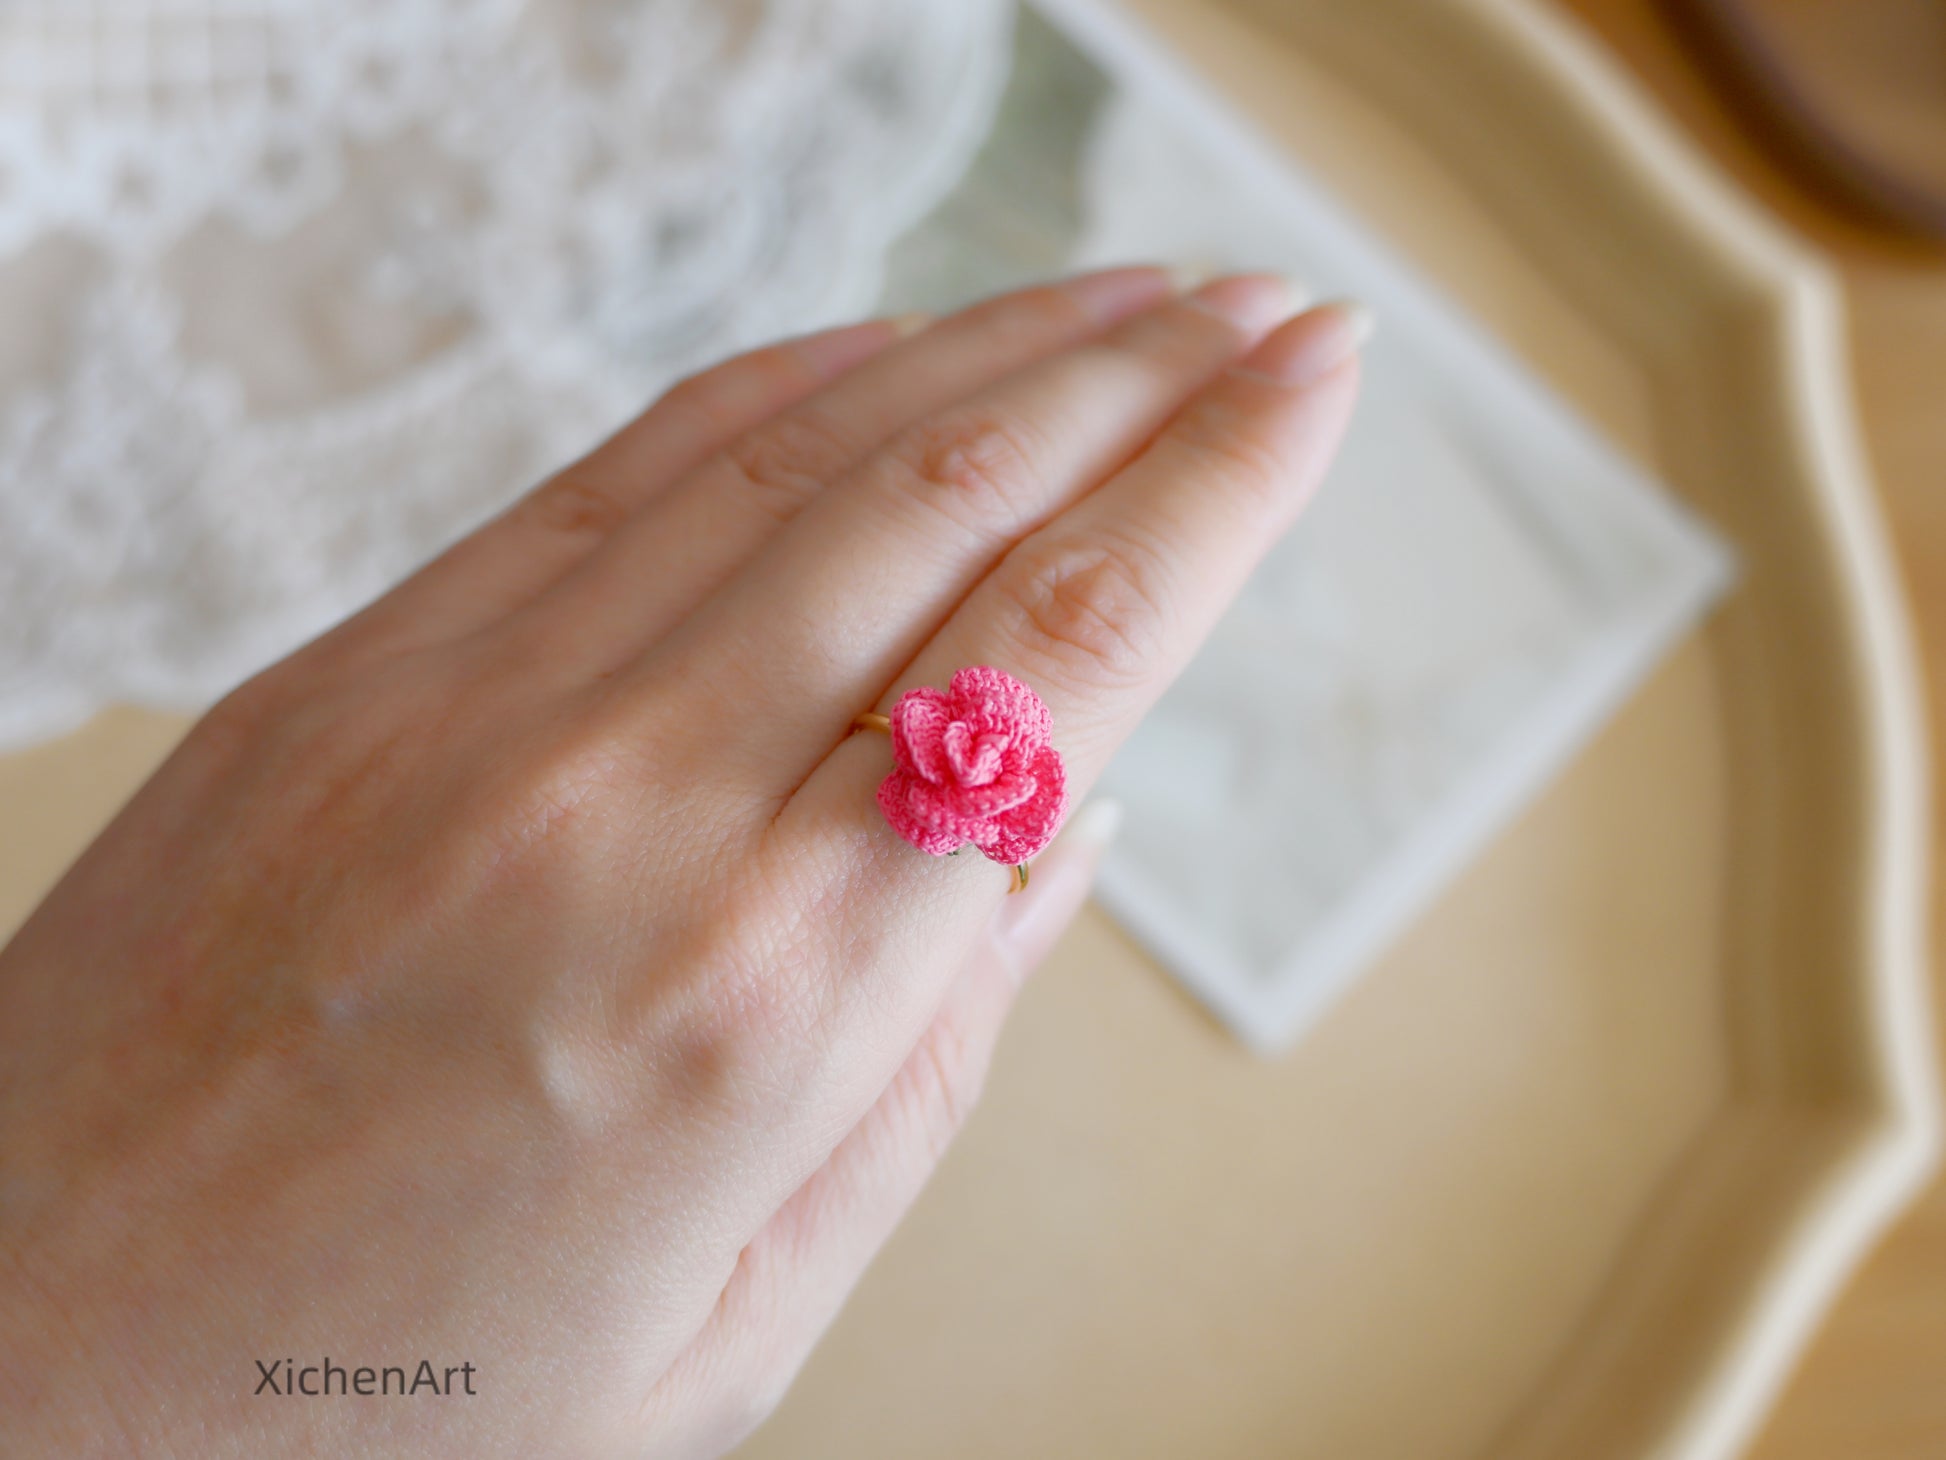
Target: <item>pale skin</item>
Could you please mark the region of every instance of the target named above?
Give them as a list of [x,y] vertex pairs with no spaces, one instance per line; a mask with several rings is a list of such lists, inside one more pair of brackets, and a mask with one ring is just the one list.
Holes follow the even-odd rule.
[[[1014,992],[1085,899],[1103,828],[1086,810],[1038,862],[1026,893],[974,851],[935,860],[901,842],[874,804],[889,748],[852,719],[969,664],[1004,668],[1046,699],[1077,802],[1316,489],[1356,394],[1356,316],[1335,305],[1299,314],[1280,280],[1232,276],[1185,297],[1164,271],[1136,267],[1018,292],[911,331],[878,321],[756,351],[680,385],[614,438],[348,622],[246,684],[210,712],[0,954],[0,1452],[12,1456],[716,1456],[767,1415],[970,1111]],[[257,1362],[473,1366],[471,1398],[265,1398]]]

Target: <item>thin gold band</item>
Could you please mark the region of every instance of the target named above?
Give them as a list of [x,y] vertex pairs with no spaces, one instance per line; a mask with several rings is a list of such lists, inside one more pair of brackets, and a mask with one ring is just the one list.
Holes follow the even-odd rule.
[[[889,735],[891,722],[888,716],[874,712],[864,712],[856,715],[852,726],[853,730],[869,730]],[[1012,885],[1009,889],[1009,895],[1026,889],[1029,879],[1029,868],[1027,864],[1015,864],[1012,869]]]

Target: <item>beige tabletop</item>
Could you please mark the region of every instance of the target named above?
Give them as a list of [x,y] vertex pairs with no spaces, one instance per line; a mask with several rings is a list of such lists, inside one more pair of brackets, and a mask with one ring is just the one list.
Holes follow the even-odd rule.
[[[1946,250],[1904,243],[1841,212],[1776,160],[1682,46],[1658,0],[1560,0],[1600,35],[1701,145],[1785,223],[1841,272],[1848,297],[1858,406],[1917,624],[1933,710],[1935,765],[1946,726],[1946,353]],[[1862,1271],[1831,1318],[1754,1450],[1752,1460],[1913,1460],[1946,1451],[1946,1183],[1941,1181]],[[1817,69],[1841,115],[1857,118],[1889,156],[1946,158],[1946,17],[1928,0],[1860,0],[1841,6],[1770,1],[1756,6],[1796,45],[1817,48],[1824,62]],[[1946,877],[1946,816],[1935,812],[1935,879]]]

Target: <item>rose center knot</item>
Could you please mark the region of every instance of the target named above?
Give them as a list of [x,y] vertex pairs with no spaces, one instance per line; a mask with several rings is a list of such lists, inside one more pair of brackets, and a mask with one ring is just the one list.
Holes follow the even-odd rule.
[[953,721],[944,730],[942,749],[955,780],[960,786],[975,787],[989,785],[1000,774],[1004,752],[1011,741],[1010,735],[995,732],[979,733],[964,721]]

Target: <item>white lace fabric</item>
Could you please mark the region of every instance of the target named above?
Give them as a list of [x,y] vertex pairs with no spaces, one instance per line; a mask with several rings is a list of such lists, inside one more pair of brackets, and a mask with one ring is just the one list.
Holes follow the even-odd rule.
[[1007,67],[1008,6],[991,0],[0,0],[0,333],[0,745],[46,737],[119,700],[189,709],[349,611],[699,364],[767,338],[868,311],[887,245],[954,182],[985,131]]

